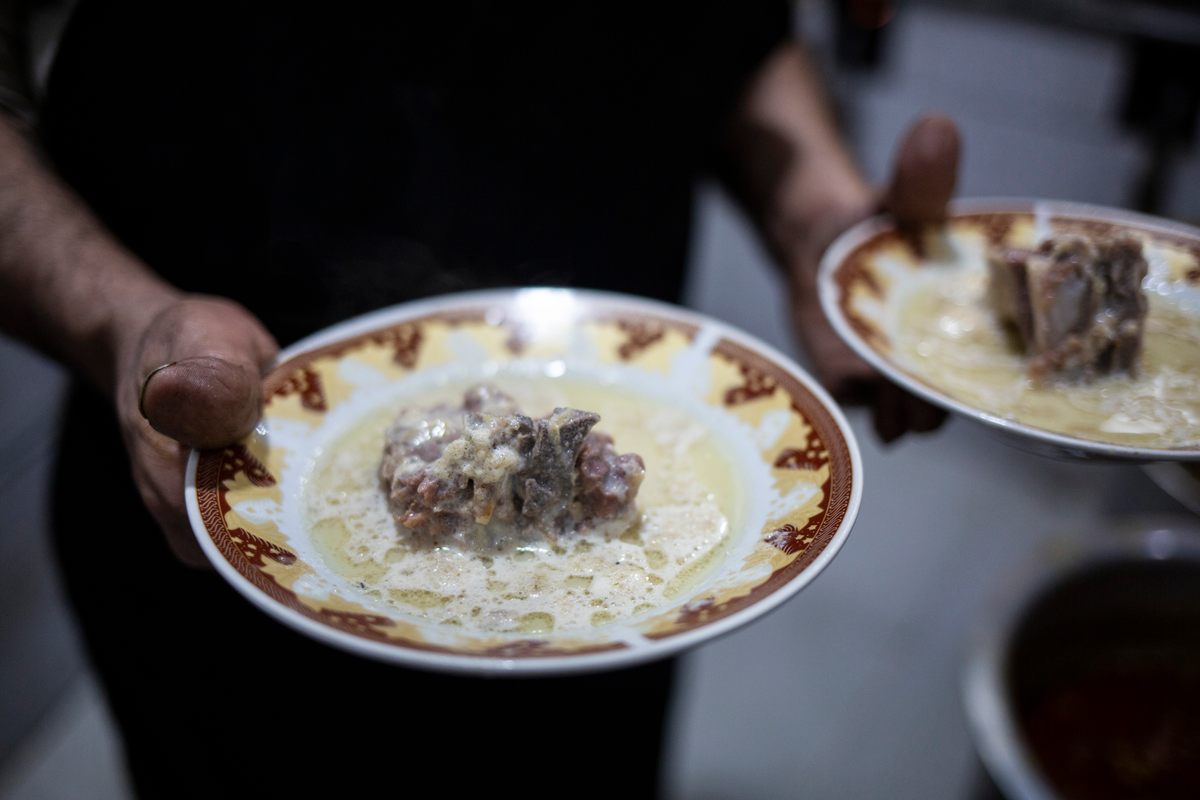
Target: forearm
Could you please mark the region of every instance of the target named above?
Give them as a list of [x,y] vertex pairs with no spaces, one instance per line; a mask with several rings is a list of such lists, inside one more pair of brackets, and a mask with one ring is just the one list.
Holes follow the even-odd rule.
[[178,292],[155,276],[111,236],[87,208],[41,161],[33,145],[8,116],[0,114],[0,319],[4,331],[27,342],[85,374],[106,392],[113,387],[117,353],[152,317],[180,296]]
[[799,44],[790,42],[777,49],[755,75],[730,123],[723,155],[723,177],[758,227],[767,245],[782,262],[788,253],[807,242],[821,219],[863,212],[873,201],[872,193],[844,145],[815,68]]

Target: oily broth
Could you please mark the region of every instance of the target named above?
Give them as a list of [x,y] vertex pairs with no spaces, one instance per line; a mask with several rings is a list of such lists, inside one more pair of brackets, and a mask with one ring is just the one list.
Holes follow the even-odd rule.
[[1086,385],[1058,384],[1038,388],[1025,375],[1025,360],[986,302],[987,274],[979,269],[940,274],[910,295],[900,308],[897,348],[912,370],[932,386],[969,405],[1032,426],[1085,439],[1132,446],[1181,447],[1200,445],[1200,326],[1196,318],[1160,296],[1150,293],[1141,366],[1137,378],[1121,375],[1111,376]]
[[[483,552],[431,547],[392,520],[377,474],[386,431],[401,405],[380,408],[335,440],[317,460],[304,487],[304,509],[316,548],[328,566],[366,594],[404,613],[441,623],[491,631],[534,633],[586,628],[628,618],[670,602],[701,581],[725,553],[740,512],[741,494],[736,474],[712,435],[684,411],[630,392],[577,378],[526,378],[490,381],[515,398],[523,412],[539,416],[560,405],[595,411],[602,417],[596,428],[613,436],[618,451],[640,453],[647,471],[638,495],[639,521],[622,534],[583,533],[562,537],[556,545],[538,540],[504,552]],[[460,403],[466,383],[403,399],[405,405],[429,406],[440,402]]]

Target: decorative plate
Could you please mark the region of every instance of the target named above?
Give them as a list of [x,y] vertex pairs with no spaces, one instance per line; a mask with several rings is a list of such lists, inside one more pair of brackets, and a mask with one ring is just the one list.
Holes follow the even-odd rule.
[[[886,217],[868,220],[847,231],[826,251],[818,277],[823,308],[840,336],[879,372],[911,393],[1005,433],[1011,444],[1061,458],[1148,461],[1200,461],[1200,230],[1133,213],[1077,204],[1026,199],[962,201],[954,205],[945,225],[913,236],[898,231]],[[1141,364],[1136,377],[1110,376],[1089,385],[1036,386],[1026,376],[1024,360],[986,303],[988,276],[985,255],[992,244],[1031,247],[1052,233],[1106,234],[1128,230],[1142,240],[1149,271],[1142,288],[1150,303]]]
[[[288,348],[266,380],[264,415],[254,434],[226,449],[191,453],[185,490],[191,522],[206,556],[235,589],[276,619],[326,643],[363,655],[414,667],[481,674],[549,674],[620,667],[659,658],[733,630],[782,604],[815,577],[840,549],[855,519],[862,491],[862,468],[856,443],[840,412],[816,382],[782,354],[723,323],[661,303],[605,293],[560,289],[525,289],[455,295],[398,306],[340,324]],[[517,395],[580,388],[627,410],[622,428],[598,427],[622,442],[652,440],[681,458],[659,471],[648,457],[637,530],[606,543],[630,555],[628,572],[610,575],[594,559],[554,585],[529,588],[518,563],[454,551],[440,552],[438,566],[409,569],[409,580],[440,580],[435,587],[392,589],[408,549],[389,550],[385,538],[404,533],[391,518],[363,533],[362,514],[347,512],[343,521],[312,498],[355,498],[387,508],[376,473],[342,469],[341,455],[353,440],[376,466],[383,441],[364,429],[408,404],[487,380]],[[725,520],[692,563],[667,536],[655,550],[645,541],[651,516],[682,520],[708,500],[720,504]],[[624,613],[526,613],[542,595],[567,604],[626,608]],[[361,483],[355,491],[330,494],[321,486],[340,477]],[[564,559],[597,548],[561,541]],[[662,498],[695,497],[700,486],[704,501],[671,504]],[[364,558],[378,582],[360,577]],[[646,602],[631,603],[629,592],[646,592]]]

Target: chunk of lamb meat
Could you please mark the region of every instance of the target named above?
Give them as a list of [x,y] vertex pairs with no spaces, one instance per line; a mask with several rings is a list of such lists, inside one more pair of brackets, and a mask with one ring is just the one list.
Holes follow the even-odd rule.
[[617,455],[610,436],[590,431],[600,418],[593,413],[561,408],[538,420],[519,413],[512,398],[488,384],[469,389],[460,407],[446,405],[404,409],[387,432],[380,472],[392,513],[400,524],[434,542],[501,545],[507,541],[539,536],[553,540],[565,533],[603,527],[628,527],[636,515],[635,497],[644,474],[643,461],[635,454]]
[[580,514],[585,518],[610,519],[620,518],[632,505],[644,473],[643,459],[635,454],[617,454],[611,436],[593,431],[583,440],[578,459],[578,480],[576,488],[576,498],[580,506]]
[[1148,269],[1139,238],[1121,232],[1111,237],[1092,239],[1076,235],[1062,235],[1045,240],[1036,251],[1009,247],[995,248],[989,252],[990,300],[999,317],[1016,332],[1029,359],[1028,374],[1038,383],[1054,379],[1085,382],[1114,372],[1136,373],[1142,342],[1147,303],[1140,287]]

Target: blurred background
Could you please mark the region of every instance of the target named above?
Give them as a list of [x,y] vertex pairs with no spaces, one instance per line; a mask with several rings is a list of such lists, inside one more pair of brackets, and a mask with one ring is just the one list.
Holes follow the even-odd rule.
[[[1089,535],[1146,514],[1189,515],[1137,467],[1053,462],[1012,449],[972,423],[952,419],[940,432],[882,447],[862,412],[849,415],[863,449],[867,489],[859,520],[843,552],[811,587],[769,617],[687,656],[676,702],[668,767],[669,797],[682,799],[824,797],[984,798],[993,796],[968,734],[959,686],[972,628],[980,613],[1048,539],[1064,534]],[[1088,0],[905,2],[883,29],[867,33],[849,26],[845,5],[823,0],[796,3],[797,31],[819,55],[854,149],[872,180],[884,180],[896,139],[921,112],[938,111],[956,118],[966,142],[958,194],[1047,197],[1142,209],[1192,223],[1200,221],[1200,159],[1194,146],[1200,26],[1194,3]],[[0,338],[0,653],[0,799],[128,798],[111,723],[83,658],[51,564],[47,541],[47,485],[64,376],[56,367],[18,344]],[[797,356],[780,290],[766,259],[728,199],[710,186],[699,187],[688,302]],[[62,7],[37,20],[37,69],[45,75]]]

